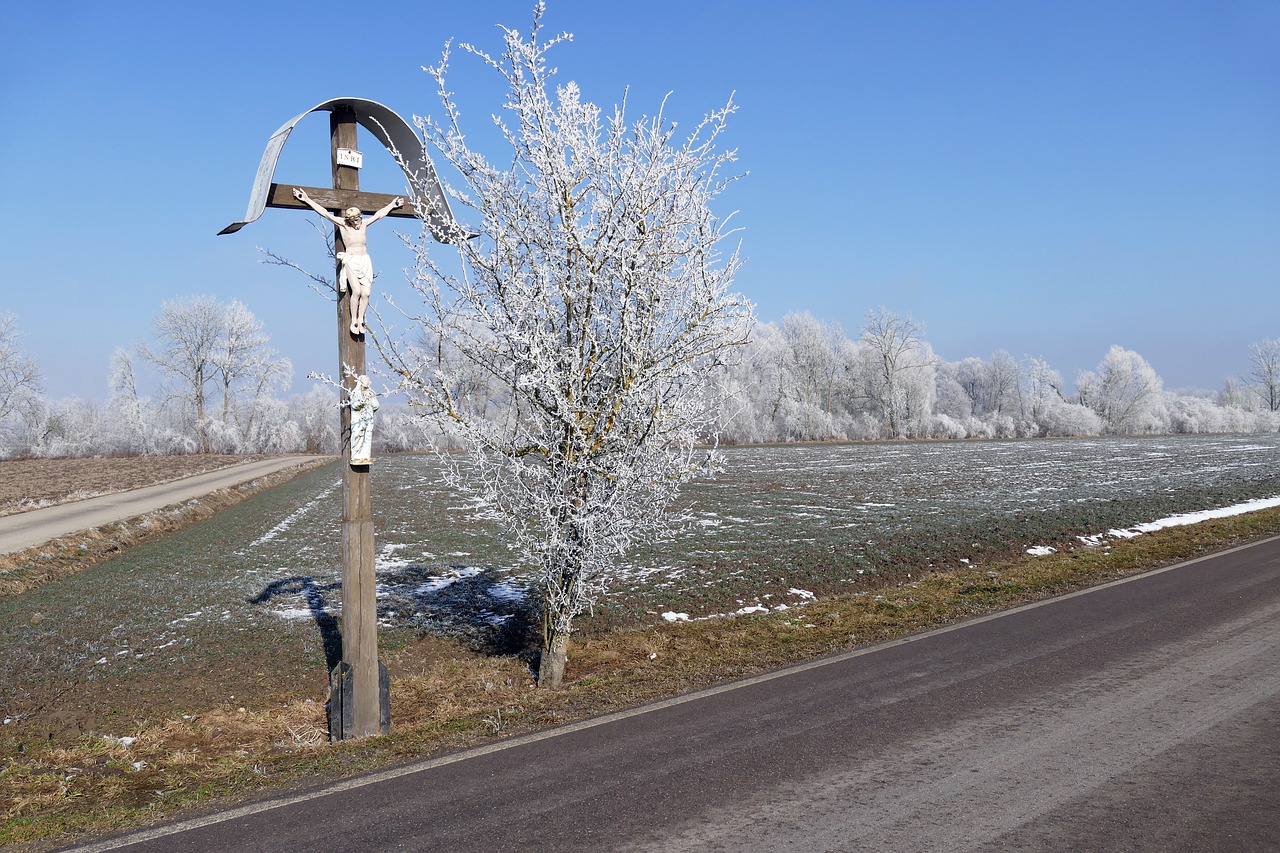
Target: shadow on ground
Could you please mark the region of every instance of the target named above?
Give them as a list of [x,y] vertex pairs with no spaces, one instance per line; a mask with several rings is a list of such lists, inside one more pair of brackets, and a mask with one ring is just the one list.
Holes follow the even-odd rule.
[[326,670],[332,670],[342,659],[341,633],[337,614],[332,613],[325,593],[336,592],[334,610],[340,610],[341,584],[337,582],[317,584],[311,576],[296,576],[271,583],[258,595],[247,600],[249,604],[261,605],[283,596],[290,603],[301,597],[309,610],[321,636],[326,659]]
[[[412,627],[423,633],[462,640],[479,653],[494,655],[524,655],[538,646],[538,609],[528,589],[490,567],[462,566],[443,567],[411,564],[378,573],[378,619],[381,626]],[[341,659],[341,636],[338,618],[341,608],[341,585],[336,582],[319,584],[311,576],[299,576],[272,582],[248,603],[294,605],[301,599],[312,616],[323,641],[328,668],[332,669]]]

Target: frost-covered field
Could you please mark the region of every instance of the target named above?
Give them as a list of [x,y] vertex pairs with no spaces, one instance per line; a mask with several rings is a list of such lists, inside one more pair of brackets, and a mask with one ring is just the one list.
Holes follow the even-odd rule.
[[[1063,543],[1172,516],[1280,496],[1280,435],[943,443],[906,443],[729,448],[726,476],[687,489],[696,521],[672,541],[637,551],[606,609],[623,617],[650,618],[669,610],[696,616],[802,602],[812,595],[896,579],[913,570],[978,565],[994,553]],[[19,712],[25,679],[113,680],[142,669],[217,667],[220,644],[254,648],[301,666],[332,647],[339,601],[339,496],[336,467],[329,467],[297,479],[180,533],[146,544],[79,576],[0,602],[0,637],[11,658],[0,681],[0,716]],[[528,607],[524,580],[492,528],[476,520],[474,503],[442,486],[437,464],[431,456],[384,457],[374,465],[374,512],[378,530],[379,608],[384,624],[468,636],[493,648],[503,649],[505,625]]]
[[[1078,535],[1098,534],[1175,514],[1227,506],[1247,499],[1280,495],[1280,435],[788,446],[728,449],[728,473],[716,482],[693,486],[688,493],[699,512],[695,528],[636,562],[635,576],[675,587],[694,570],[706,575],[705,567],[736,565],[735,572],[764,563],[766,578],[776,569],[798,570],[832,580],[831,568],[841,564],[856,573],[887,569],[897,560],[927,554],[954,567],[974,558],[970,550],[1037,544]],[[722,573],[712,570],[701,582],[717,583]]]

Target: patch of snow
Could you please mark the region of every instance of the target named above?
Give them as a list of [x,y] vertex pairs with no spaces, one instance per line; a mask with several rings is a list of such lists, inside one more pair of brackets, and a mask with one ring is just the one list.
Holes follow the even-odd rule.
[[273,615],[278,617],[287,621],[311,619],[314,615],[312,611],[308,608],[280,608],[272,611]]
[[500,582],[489,587],[488,592],[489,596],[496,600],[509,602],[512,601],[520,601],[525,599],[527,595],[527,590],[508,582]]
[[291,528],[302,518],[314,508],[327,500],[328,496],[337,488],[336,484],[322,492],[310,501],[304,504],[268,531],[249,544],[246,548],[252,548],[272,540]]
[[375,573],[385,572],[406,567],[412,565],[415,561],[406,557],[394,557],[388,554],[379,554],[375,559]]
[[1190,513],[1179,514],[1155,521],[1138,525],[1132,529],[1142,533],[1151,532],[1168,527],[1180,526],[1199,523],[1207,520],[1230,517],[1280,506],[1280,495],[1270,498],[1253,500],[1227,507]]
[[[480,574],[482,570],[478,567],[467,567],[429,580],[419,585],[412,591],[415,596],[426,596],[440,591],[462,580],[474,577]],[[379,592],[387,588],[379,584]]]
[[1129,539],[1148,533],[1171,527],[1190,525],[1213,519],[1225,518],[1280,506],[1280,495],[1270,498],[1256,499],[1226,507],[1174,515],[1122,529],[1112,529],[1102,534],[1076,537],[1089,547],[1096,547],[1102,544],[1109,538]]
[[668,622],[686,622],[692,620],[688,613],[667,611],[661,614],[663,619]]

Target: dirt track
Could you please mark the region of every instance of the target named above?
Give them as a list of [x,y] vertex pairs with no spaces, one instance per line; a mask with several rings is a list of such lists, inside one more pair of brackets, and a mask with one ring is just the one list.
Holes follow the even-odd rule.
[[[16,595],[86,569],[131,546],[198,521],[314,467],[329,463],[330,456],[257,457],[147,457],[127,459],[39,460],[0,463],[0,474],[5,475],[6,494],[20,496],[11,506],[28,506],[29,510],[0,515],[0,596]],[[83,483],[116,486],[108,493],[90,497]]]
[[23,459],[0,461],[0,517],[107,494],[113,494],[180,479],[266,458],[266,456],[186,455],[182,456],[155,456]]

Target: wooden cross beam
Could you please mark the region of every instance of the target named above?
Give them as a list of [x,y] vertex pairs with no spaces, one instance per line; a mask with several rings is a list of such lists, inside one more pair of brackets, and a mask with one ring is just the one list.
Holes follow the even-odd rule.
[[420,218],[411,199],[404,196],[342,189],[310,187],[271,183],[266,206],[274,208],[297,209],[309,209],[306,204],[294,196],[294,189],[302,189],[318,204],[331,212],[338,213],[350,207],[358,207],[366,216],[385,206],[398,196],[406,202],[401,208],[391,210],[386,216],[400,218]]

